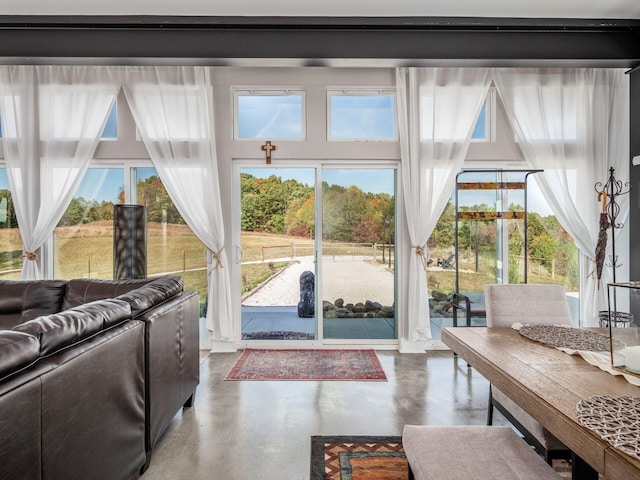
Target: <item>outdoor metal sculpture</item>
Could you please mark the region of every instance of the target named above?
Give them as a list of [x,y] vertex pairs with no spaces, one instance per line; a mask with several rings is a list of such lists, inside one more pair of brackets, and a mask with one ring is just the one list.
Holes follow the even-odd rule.
[[313,318],[315,314],[315,277],[313,272],[309,271],[304,271],[300,276],[300,300],[298,304],[298,316],[301,318]]

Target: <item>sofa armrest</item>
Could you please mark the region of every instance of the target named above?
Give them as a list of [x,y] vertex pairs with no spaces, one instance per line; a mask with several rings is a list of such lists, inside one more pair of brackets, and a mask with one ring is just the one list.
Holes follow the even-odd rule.
[[199,381],[199,294],[194,291],[186,291],[180,295],[147,311],[137,319],[145,323],[146,364],[147,412],[147,449],[149,453],[177,412],[194,394]]

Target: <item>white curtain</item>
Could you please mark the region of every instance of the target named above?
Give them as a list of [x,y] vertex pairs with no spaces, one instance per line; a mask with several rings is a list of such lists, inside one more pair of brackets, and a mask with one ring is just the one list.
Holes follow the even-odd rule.
[[137,126],[154,165],[175,206],[190,227],[207,248],[208,286],[206,321],[213,340],[220,341],[234,341],[234,328],[231,312],[231,292],[229,271],[224,244],[224,228],[220,197],[213,114],[213,98],[209,69],[204,67],[130,67],[125,70],[124,90]]
[[2,121],[2,134],[7,174],[23,244],[23,256],[22,279],[39,279],[43,276],[38,253],[64,213],[85,173],[100,138],[120,86],[119,70],[114,68],[91,66],[1,66],[0,71],[0,117]]
[[427,251],[426,243],[449,199],[455,183],[455,178],[463,163],[468,149],[475,124],[487,94],[490,82],[489,69],[473,68],[399,68],[396,72],[398,124],[400,134],[402,191],[411,251],[409,259],[407,298],[407,332],[402,336],[409,341],[422,341],[430,338],[429,314],[426,271]]
[[[598,202],[595,187],[596,182],[607,183],[610,166],[615,169],[616,178],[625,183],[629,177],[628,140],[628,79],[622,70],[608,69],[495,69],[495,82],[524,157],[531,167],[545,170],[535,176],[548,203],[561,224],[572,237],[580,249],[580,314],[582,327],[595,325],[594,314],[607,306],[603,303],[606,292],[602,287],[598,292],[596,276],[592,274],[595,267],[595,248],[598,236],[601,206]],[[628,200],[623,196],[619,198],[622,209],[617,221],[624,222],[628,213]],[[611,269],[605,265],[601,284],[605,285],[611,277]]]

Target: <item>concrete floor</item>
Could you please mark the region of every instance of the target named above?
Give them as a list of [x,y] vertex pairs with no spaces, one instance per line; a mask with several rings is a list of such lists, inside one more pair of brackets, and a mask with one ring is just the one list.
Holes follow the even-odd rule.
[[[201,365],[201,380],[193,407],[178,414],[156,447],[149,470],[143,475],[142,480],[304,480],[309,479],[310,462],[310,436],[315,435],[401,435],[404,424],[485,424],[489,382],[448,351],[433,351],[423,354],[403,354],[393,351],[377,351],[388,382],[286,381],[223,381],[224,377],[241,352],[205,356]],[[496,417],[495,424],[504,424],[504,419]]]

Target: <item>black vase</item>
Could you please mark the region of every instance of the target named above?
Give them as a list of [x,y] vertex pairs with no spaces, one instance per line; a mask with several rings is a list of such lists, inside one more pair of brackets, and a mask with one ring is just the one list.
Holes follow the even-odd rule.
[[141,205],[127,205],[119,204],[114,206],[113,220],[114,224],[114,247],[113,278],[117,280],[146,278],[147,274],[146,223],[146,207]]

